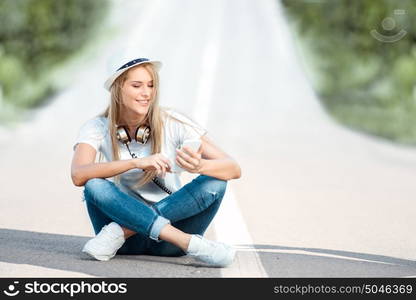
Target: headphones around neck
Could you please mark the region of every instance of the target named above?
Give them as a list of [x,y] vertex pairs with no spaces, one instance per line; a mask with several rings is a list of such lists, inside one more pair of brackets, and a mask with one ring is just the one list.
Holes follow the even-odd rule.
[[[137,142],[141,144],[146,144],[150,136],[151,131],[149,126],[145,125],[140,125],[135,131],[134,137],[136,141]],[[119,126],[116,131],[116,135],[118,140],[122,143],[126,145],[132,141],[132,139],[129,134],[127,128],[124,126]]]
[[[118,126],[116,132],[116,136],[118,140],[126,146],[132,158],[137,158],[136,154],[131,152],[129,147],[128,145],[132,140],[128,132],[127,127],[123,126]],[[149,126],[145,125],[141,125],[135,130],[135,134],[134,137],[136,141],[137,142],[141,144],[146,144],[150,136],[151,130]],[[154,177],[152,180],[156,185],[168,194],[172,194],[172,191],[159,181],[157,177]]]

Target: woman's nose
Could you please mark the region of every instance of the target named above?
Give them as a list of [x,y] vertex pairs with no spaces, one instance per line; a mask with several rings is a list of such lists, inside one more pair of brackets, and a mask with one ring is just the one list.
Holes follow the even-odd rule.
[[150,88],[146,87],[142,89],[141,94],[141,95],[145,97],[149,97],[151,92]]

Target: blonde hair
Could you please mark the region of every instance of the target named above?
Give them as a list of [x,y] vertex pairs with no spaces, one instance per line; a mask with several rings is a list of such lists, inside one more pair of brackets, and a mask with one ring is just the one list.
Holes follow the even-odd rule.
[[[154,86],[150,107],[146,116],[142,123],[136,124],[136,128],[140,125],[145,124],[151,128],[150,138],[151,142],[151,154],[160,153],[162,148],[163,128],[163,119],[167,114],[159,105],[159,77],[157,72],[151,63],[144,63],[130,69],[119,76],[114,82],[111,87],[110,94],[111,92],[110,104],[101,116],[108,118],[109,133],[110,133],[112,149],[112,156],[113,160],[120,160],[120,151],[118,141],[116,135],[117,126],[124,125],[121,113],[122,103],[122,97],[121,90],[128,76],[130,70],[141,67],[147,69],[153,80],[153,88]],[[142,186],[151,181],[156,175],[156,170],[154,171],[145,171],[145,173],[136,186]],[[119,175],[115,177],[116,181],[119,181]]]

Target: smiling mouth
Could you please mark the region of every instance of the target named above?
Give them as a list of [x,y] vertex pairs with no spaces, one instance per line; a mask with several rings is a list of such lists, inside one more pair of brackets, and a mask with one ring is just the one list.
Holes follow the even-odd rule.
[[148,105],[150,101],[148,100],[137,100],[135,101],[142,105]]

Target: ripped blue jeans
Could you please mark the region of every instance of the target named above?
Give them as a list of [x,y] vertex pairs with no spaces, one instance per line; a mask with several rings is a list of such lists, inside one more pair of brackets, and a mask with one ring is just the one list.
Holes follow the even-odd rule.
[[96,178],[88,180],[84,189],[84,195],[89,216],[96,234],[106,225],[114,221],[121,226],[136,232],[136,234],[128,238],[122,247],[118,250],[117,254],[132,254],[137,255],[141,254],[163,256],[181,256],[187,254],[178,247],[167,242],[158,240],[159,233],[165,225],[169,224],[186,233],[203,235],[217,212],[220,205],[226,189],[227,182],[208,176],[200,175],[177,191],[158,202],[150,204],[144,200],[142,201],[123,192],[111,181],[104,179]]

